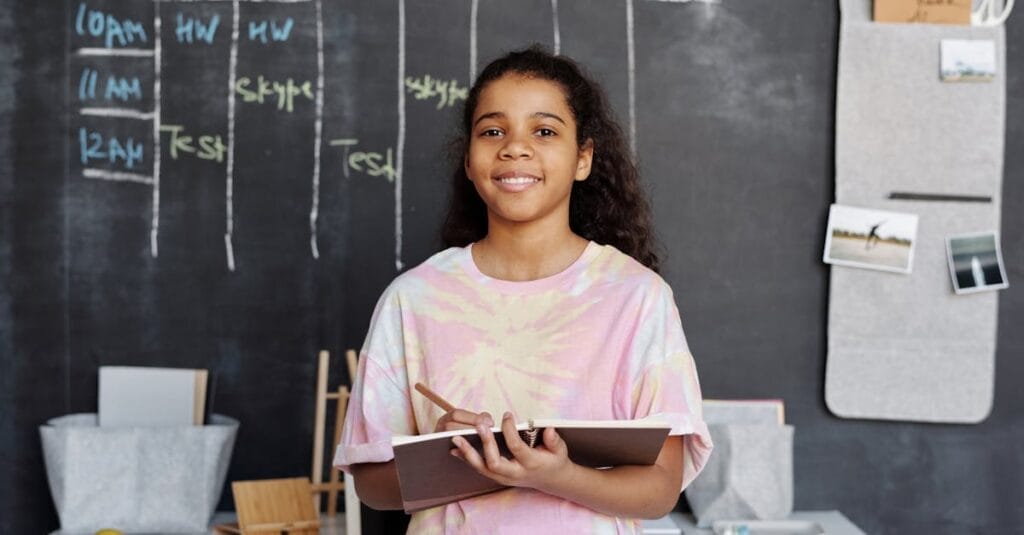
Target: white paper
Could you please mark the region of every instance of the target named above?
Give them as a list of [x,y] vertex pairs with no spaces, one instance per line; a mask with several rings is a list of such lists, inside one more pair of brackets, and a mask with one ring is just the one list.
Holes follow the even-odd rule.
[[99,370],[99,406],[98,411],[100,427],[129,426],[193,425],[196,381],[196,370],[167,368],[102,366]]

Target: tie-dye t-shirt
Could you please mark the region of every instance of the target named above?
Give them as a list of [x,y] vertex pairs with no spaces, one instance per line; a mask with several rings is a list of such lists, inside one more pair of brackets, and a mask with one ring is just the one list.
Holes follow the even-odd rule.
[[[486,411],[498,418],[507,410],[518,418],[633,419],[652,416],[671,423],[671,435],[685,435],[684,488],[703,468],[713,446],[701,413],[701,390],[670,287],[655,273],[613,247],[590,243],[574,263],[556,275],[532,281],[514,282],[490,278],[479,271],[472,259],[471,247],[446,249],[399,277],[386,289],[377,305],[361,357],[343,433],[333,464],[346,471],[351,464],[383,462],[393,459],[391,436],[432,432],[443,411],[410,387],[421,381],[455,405],[475,412]],[[639,520],[610,517],[574,503],[532,489],[513,488],[414,513],[409,533],[640,533]]]

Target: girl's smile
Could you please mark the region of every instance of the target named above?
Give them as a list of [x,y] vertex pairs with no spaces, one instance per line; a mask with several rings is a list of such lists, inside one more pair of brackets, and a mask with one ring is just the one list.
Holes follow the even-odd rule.
[[499,173],[492,178],[497,182],[499,189],[506,192],[513,193],[521,192],[541,182],[541,178],[530,173],[518,171],[507,171],[509,172]]

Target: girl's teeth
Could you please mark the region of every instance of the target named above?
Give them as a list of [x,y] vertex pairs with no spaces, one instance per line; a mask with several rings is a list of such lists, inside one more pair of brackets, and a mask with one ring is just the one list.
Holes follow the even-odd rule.
[[524,177],[517,177],[515,178],[504,178],[499,180],[503,183],[514,184],[523,184],[535,182],[538,180],[536,179]]

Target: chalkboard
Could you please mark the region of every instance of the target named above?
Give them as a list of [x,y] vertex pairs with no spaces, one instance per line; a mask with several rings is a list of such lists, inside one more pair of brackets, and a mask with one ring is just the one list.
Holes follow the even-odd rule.
[[[1015,385],[1022,373],[1024,294],[1013,283],[1024,278],[1024,187],[1018,179],[1024,159],[1013,143],[1024,131],[1019,16],[1008,21],[1008,137],[1002,242],[1011,288],[1002,292],[995,410],[980,426],[949,426],[841,420],[829,415],[823,401],[828,267],[820,263],[827,208],[832,199],[834,111],[838,5],[818,0],[721,0],[715,3],[642,0],[278,1],[71,0],[0,5],[0,374],[0,532],[39,533],[58,528],[42,465],[37,425],[62,413],[95,411],[97,366],[119,364],[206,367],[215,376],[212,409],[242,421],[228,480],[306,475],[310,465],[316,351],[329,348],[338,371],[344,349],[360,346],[377,296],[394,276],[439,250],[437,233],[447,193],[448,165],[443,152],[473,74],[500,52],[538,42],[580,60],[601,81],[632,143],[653,199],[657,227],[665,252],[664,275],[673,287],[706,397],[783,397],[795,434],[795,504],[798,509],[839,509],[868,533],[958,533],[1012,531],[1024,523],[1022,390]],[[393,514],[367,520],[382,531],[402,524]]]

